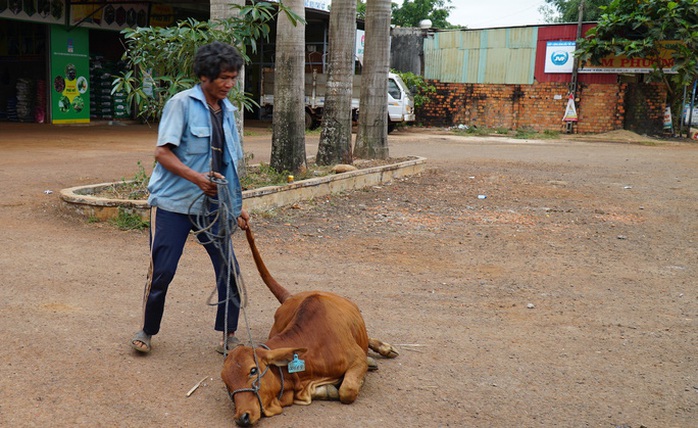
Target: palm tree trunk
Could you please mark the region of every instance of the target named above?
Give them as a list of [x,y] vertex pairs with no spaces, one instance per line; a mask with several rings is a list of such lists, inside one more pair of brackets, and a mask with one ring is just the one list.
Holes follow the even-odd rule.
[[352,129],[352,110],[351,106],[354,69],[354,44],[347,41],[355,40],[356,26],[356,0],[333,0],[330,14],[329,37],[329,63],[322,123],[322,128],[316,160],[319,165],[329,165],[337,163],[352,163],[351,149]]
[[361,91],[359,117],[359,127],[354,152],[354,158],[375,159],[385,159],[389,157],[387,138],[388,115],[387,106],[387,86],[389,66],[391,5],[390,0],[368,0],[366,10],[364,65],[361,82]]
[[[305,48],[305,24],[298,22],[295,26],[285,14],[280,14],[277,19],[277,29],[274,80],[274,105],[272,125],[272,138],[271,167],[279,172],[286,171],[296,173],[305,171],[307,167],[305,148],[304,73],[305,60],[304,52]],[[305,17],[304,0],[288,0],[284,3],[304,21]]]

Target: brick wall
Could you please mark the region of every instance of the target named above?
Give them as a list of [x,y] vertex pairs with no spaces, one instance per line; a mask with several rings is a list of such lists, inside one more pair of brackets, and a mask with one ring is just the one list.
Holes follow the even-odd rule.
[[640,134],[657,134],[663,129],[664,113],[666,102],[667,93],[665,85],[654,83],[629,83],[625,92],[625,99],[626,111],[624,125],[625,129],[628,129]]
[[[562,120],[568,100],[568,87],[566,83],[552,82],[528,85],[480,84],[445,83],[437,81],[430,81],[436,88],[436,93],[429,102],[417,111],[417,123],[427,126],[455,126],[461,124],[483,128],[532,129],[539,132],[547,130],[558,131],[566,131],[566,125]],[[579,133],[601,133],[624,128],[627,83],[618,84],[580,84],[577,94],[577,112],[579,119],[574,132]],[[661,91],[643,86],[635,92],[639,98],[649,99],[643,112],[638,117],[663,117],[663,96]],[[656,132],[661,131],[661,122]]]

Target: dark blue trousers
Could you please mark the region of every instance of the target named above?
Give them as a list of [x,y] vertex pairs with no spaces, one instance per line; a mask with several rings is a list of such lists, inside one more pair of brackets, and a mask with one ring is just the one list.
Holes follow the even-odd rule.
[[[167,290],[174,276],[190,231],[198,232],[198,226],[193,223],[188,215],[171,212],[154,207],[151,211],[150,238],[150,265],[144,295],[144,314],[143,329],[146,334],[154,335],[159,332],[165,304]],[[227,316],[227,328],[229,333],[236,331],[238,324],[240,302],[235,280],[235,272],[239,270],[230,239],[212,238],[197,234],[197,239],[202,243],[210,258],[214,268],[218,293],[218,299],[215,330],[224,332],[226,321],[226,296],[229,296]],[[229,265],[234,266],[235,271],[229,273]],[[212,232],[218,232],[215,223]]]

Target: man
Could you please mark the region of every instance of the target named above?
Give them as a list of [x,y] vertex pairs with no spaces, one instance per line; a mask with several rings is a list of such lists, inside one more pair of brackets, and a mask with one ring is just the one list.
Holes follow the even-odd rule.
[[194,71],[200,81],[195,87],[176,94],[165,105],[159,127],[155,158],[157,162],[148,186],[150,194],[148,201],[151,207],[150,244],[150,265],[144,295],[144,307],[143,328],[131,339],[131,345],[137,352],[148,353],[151,349],[151,337],[159,332],[168,287],[173,278],[189,234],[192,230],[206,250],[214,267],[218,292],[218,299],[215,330],[223,332],[223,340],[216,350],[224,354],[223,344],[227,343],[229,348],[238,342],[234,335],[238,322],[240,301],[235,280],[238,269],[229,235],[236,226],[246,229],[249,215],[242,207],[242,193],[237,171],[237,163],[244,161],[234,116],[235,108],[227,97],[235,82],[244,60],[232,46],[217,42],[199,48],[194,59]]

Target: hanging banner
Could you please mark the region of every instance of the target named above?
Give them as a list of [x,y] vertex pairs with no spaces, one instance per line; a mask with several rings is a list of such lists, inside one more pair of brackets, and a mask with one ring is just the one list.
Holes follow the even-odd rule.
[[363,63],[364,52],[365,46],[365,31],[357,29],[356,31],[355,46],[355,57],[362,65]]
[[663,130],[671,132],[673,129],[673,123],[672,118],[671,109],[668,105],[665,109],[665,111],[663,121]]
[[159,4],[155,3],[151,4],[150,17],[150,26],[157,27],[166,27],[175,24],[175,13],[173,7],[169,5]]
[[149,19],[148,15],[149,3],[125,3],[121,1],[111,0],[99,2],[79,2],[72,5],[70,20],[71,24],[76,26],[102,29],[119,30],[129,28],[144,27],[148,25]]
[[575,105],[574,96],[570,93],[568,100],[566,108],[565,113],[562,120],[565,122],[577,122],[578,118]]
[[[304,0],[304,5],[306,9],[314,9],[329,12],[331,4],[331,0]],[[278,3],[278,0],[270,0],[271,2]]]
[[[579,73],[632,73],[643,74],[652,73],[656,64],[665,74],[675,74],[675,61],[673,57],[673,51],[669,49],[661,49],[657,58],[630,58],[624,55],[609,55],[600,59],[598,64],[581,63],[578,70]],[[573,73],[574,56],[573,54],[576,49],[576,41],[547,41],[546,50],[544,73]],[[665,42],[664,46],[673,42]]]
[[90,117],[89,58],[89,30],[82,28],[73,28],[69,33],[64,26],[50,25],[51,50],[50,55],[51,89],[51,123],[56,124],[79,123],[89,123]]
[[27,0],[23,1],[19,0],[0,0],[0,18],[5,18],[23,21],[37,22],[50,24],[51,23],[61,24],[65,22],[65,13],[66,9],[65,0]]

